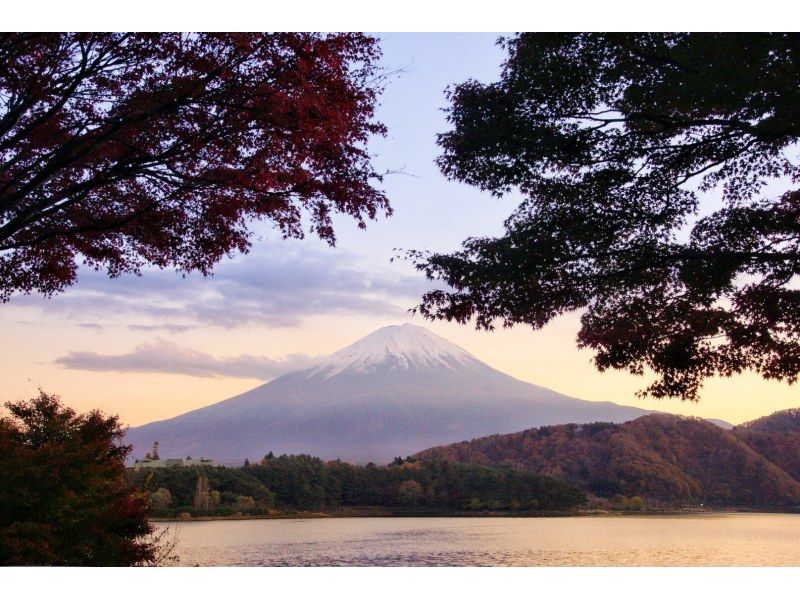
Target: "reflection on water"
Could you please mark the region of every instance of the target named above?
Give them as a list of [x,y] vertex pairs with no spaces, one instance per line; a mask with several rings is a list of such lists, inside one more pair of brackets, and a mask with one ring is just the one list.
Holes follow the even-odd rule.
[[188,522],[157,525],[177,530],[179,539],[178,552],[181,565],[270,566],[583,566],[745,566],[749,565],[800,566],[800,514],[715,514],[711,515],[657,517],[483,518],[357,518]]

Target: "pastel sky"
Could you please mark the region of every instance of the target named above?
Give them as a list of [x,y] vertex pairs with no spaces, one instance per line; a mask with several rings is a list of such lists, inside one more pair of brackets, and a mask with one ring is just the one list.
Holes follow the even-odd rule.
[[707,382],[700,403],[638,400],[633,394],[648,382],[623,372],[598,373],[591,364],[591,353],[574,348],[579,314],[561,317],[539,332],[522,327],[488,333],[453,324],[428,323],[408,313],[429,284],[403,261],[390,262],[396,248],[452,250],[467,236],[496,234],[520,199],[514,195],[498,200],[469,187],[445,180],[433,162],[438,153],[434,135],[445,130],[443,89],[469,78],[487,81],[496,77],[504,54],[495,44],[496,34],[390,34],[381,36],[386,68],[403,71],[388,82],[378,115],[390,132],[370,145],[379,169],[401,171],[386,178],[384,185],[396,213],[390,219],[373,222],[362,232],[347,218],[337,218],[338,245],[333,249],[315,239],[285,242],[270,228],[260,228],[251,253],[221,262],[212,278],[182,277],[168,271],[146,271],[143,276],[110,280],[101,273],[83,271],[78,284],[52,300],[34,296],[18,297],[0,307],[0,375],[3,381],[0,402],[30,398],[38,387],[61,395],[66,403],[80,411],[98,407],[132,425],[165,418],[230,397],[334,351],[381,326],[409,321],[422,325],[456,343],[495,368],[519,378],[576,397],[740,422],[800,404],[798,388],[748,375]]

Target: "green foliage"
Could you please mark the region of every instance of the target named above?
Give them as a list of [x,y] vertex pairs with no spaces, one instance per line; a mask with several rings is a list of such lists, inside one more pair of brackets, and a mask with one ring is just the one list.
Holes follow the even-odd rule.
[[257,511],[258,506],[255,499],[250,496],[244,496],[240,495],[235,498],[234,508],[239,512],[248,513],[252,513]]
[[[175,466],[166,468],[147,468],[133,471],[129,473],[130,484],[156,492],[158,488],[169,491],[172,501],[166,508],[154,510],[157,516],[167,516],[185,512],[195,515],[226,515],[245,510],[249,513],[254,512],[266,513],[274,506],[274,494],[265,486],[252,476],[247,474],[253,467],[239,469],[220,467],[184,467]],[[198,479],[202,476],[208,480],[208,496],[201,497],[197,503]],[[237,503],[238,497],[251,497],[254,502]]]
[[[246,513],[251,514],[268,513],[272,508],[307,511],[352,506],[376,506],[394,508],[561,511],[577,508],[585,503],[584,493],[560,481],[540,475],[505,468],[493,469],[477,465],[408,459],[385,467],[353,465],[339,461],[326,462],[306,455],[288,456],[266,458],[259,464],[251,464],[246,468],[204,467],[177,467],[133,470],[130,474],[132,484],[169,489],[173,499],[170,508],[171,515],[185,512],[193,515]],[[197,480],[200,475],[207,477],[212,492],[218,492],[220,499],[217,505],[202,513],[194,508],[194,494]]]
[[620,495],[616,495],[612,501],[616,506],[618,508],[625,511],[631,511],[636,512],[645,510],[645,500],[640,496],[627,497]]
[[163,515],[167,513],[172,502],[172,496],[169,490],[165,488],[159,488],[150,494],[150,497],[153,514],[158,515]]

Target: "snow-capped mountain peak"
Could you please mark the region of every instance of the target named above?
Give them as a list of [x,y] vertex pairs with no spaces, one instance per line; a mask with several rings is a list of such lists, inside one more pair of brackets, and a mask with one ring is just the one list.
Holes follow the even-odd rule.
[[478,360],[460,347],[434,334],[422,327],[410,324],[403,324],[381,328],[350,345],[334,353],[324,360],[322,364],[312,370],[311,375],[323,374],[326,378],[343,372],[362,373],[379,368],[408,369],[428,369],[442,367],[453,369],[478,362]]
[[163,452],[171,455],[204,454],[223,462],[259,458],[268,452],[311,455],[362,463],[373,462],[385,463],[398,456],[461,440],[561,423],[622,422],[645,414],[645,410],[603,402],[581,401],[513,378],[490,367],[454,344],[418,326],[405,325],[382,328],[325,358],[316,367],[294,371],[235,397],[169,419],[128,430],[125,442],[134,445],[138,457],[158,439]]

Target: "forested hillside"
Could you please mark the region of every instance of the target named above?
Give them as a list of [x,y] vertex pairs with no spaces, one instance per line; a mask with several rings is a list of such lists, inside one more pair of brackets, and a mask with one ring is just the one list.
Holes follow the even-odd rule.
[[800,482],[800,409],[790,409],[774,413],[736,427],[731,432],[769,460],[783,469],[796,480]]
[[546,426],[511,434],[495,435],[428,449],[406,460],[398,458],[388,466],[361,466],[307,456],[268,455],[260,463],[239,468],[213,467],[178,467],[131,470],[130,481],[151,494],[155,515],[174,516],[180,513],[199,515],[263,514],[278,511],[322,511],[345,507],[381,507],[394,510],[423,509],[444,511],[565,511],[585,505],[586,495],[625,508],[708,505],[789,508],[800,506],[800,410],[787,410],[726,430],[705,420],[662,414],[648,415],[623,424],[603,423]]
[[738,430],[745,430],[763,432],[800,433],[800,408],[778,411],[774,413],[740,425],[735,428]]
[[760,444],[752,438],[723,429],[704,420],[655,413],[621,424],[600,423],[585,425],[573,424],[536,428],[513,434],[491,436],[426,450],[415,456],[422,459],[447,460],[491,466],[507,466],[562,479],[597,496],[606,498],[641,497],[654,504],[708,504],[786,507],[800,504],[800,482],[759,451]]

